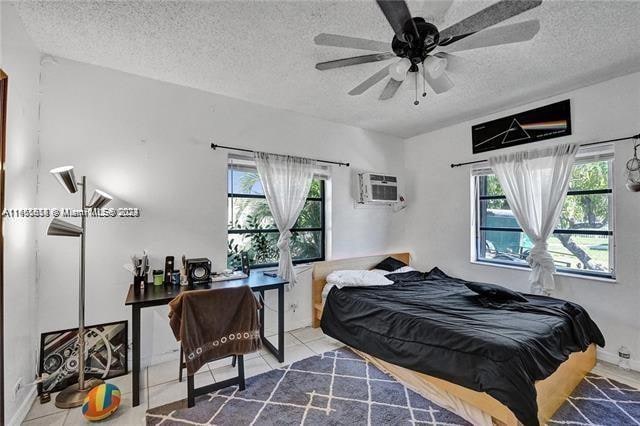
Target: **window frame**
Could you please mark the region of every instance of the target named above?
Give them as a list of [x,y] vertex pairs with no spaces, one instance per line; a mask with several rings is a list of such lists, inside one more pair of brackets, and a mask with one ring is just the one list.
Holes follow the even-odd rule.
[[[612,156],[605,158],[579,158],[574,165],[603,161],[608,161],[608,187],[604,189],[582,190],[567,190],[567,196],[595,195],[605,195],[609,196],[608,209],[608,218],[609,230],[554,229],[553,234],[606,236],[609,244],[609,272],[603,272],[584,269],[556,267],[557,273],[561,274],[612,281],[616,281],[615,252],[615,204],[614,181],[614,160]],[[484,231],[511,232],[524,233],[520,227],[514,228],[506,227],[482,226],[482,201],[491,200],[507,200],[505,195],[481,195],[480,178],[494,175],[490,169],[484,169],[479,173],[472,173],[472,204],[474,208],[472,215],[473,222],[472,229],[472,253],[471,262],[481,264],[526,270],[530,270],[530,266],[507,261],[489,259],[480,257],[480,245],[482,241],[481,233]]]
[[[289,232],[320,232],[321,235],[320,256],[314,258],[296,259],[292,260],[294,265],[316,262],[325,260],[326,254],[326,184],[325,179],[314,175],[314,179],[320,180],[320,197],[307,197],[305,202],[310,201],[320,202],[320,217],[321,215],[320,227],[298,228],[291,228]],[[236,235],[281,233],[277,228],[269,229],[229,229],[227,224],[227,235]],[[227,191],[227,200],[231,199],[261,199],[266,201],[266,196],[258,194],[240,194]],[[278,266],[277,262],[260,264],[251,264],[249,269],[257,269]],[[227,168],[227,188],[229,188],[228,172],[233,170],[233,165],[229,164]],[[254,167],[247,167],[253,169],[257,171]]]

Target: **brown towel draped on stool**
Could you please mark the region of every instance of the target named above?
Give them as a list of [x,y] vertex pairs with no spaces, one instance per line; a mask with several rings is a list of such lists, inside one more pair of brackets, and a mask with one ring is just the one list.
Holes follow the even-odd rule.
[[261,346],[259,321],[257,311],[260,306],[248,285],[233,287],[226,287],[203,290],[185,291],[169,303],[170,308],[169,321],[175,337],[182,345],[188,374],[193,375],[207,362],[227,356],[245,354],[259,350]]

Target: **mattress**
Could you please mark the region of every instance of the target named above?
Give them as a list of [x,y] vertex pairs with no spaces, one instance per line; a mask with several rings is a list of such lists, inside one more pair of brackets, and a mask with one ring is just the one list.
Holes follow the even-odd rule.
[[325,333],[357,349],[391,363],[443,379],[480,392],[486,392],[507,406],[524,425],[538,425],[535,382],[551,375],[573,352],[583,351],[593,342],[603,347],[604,339],[600,331],[584,309],[576,304],[545,296],[525,295],[527,302],[497,302],[478,295],[467,288],[464,280],[448,276],[437,268],[427,274],[418,271],[386,276],[394,281],[393,285],[381,287],[368,287],[332,288],[327,297],[320,325]]

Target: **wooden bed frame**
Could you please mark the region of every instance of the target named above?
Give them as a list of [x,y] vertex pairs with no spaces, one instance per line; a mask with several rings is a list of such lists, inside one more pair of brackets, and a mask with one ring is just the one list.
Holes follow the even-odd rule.
[[[484,392],[478,392],[444,380],[389,363],[373,356],[358,352],[375,365],[388,372],[399,381],[414,390],[428,397],[427,388],[434,386],[481,410],[490,416],[495,424],[502,425],[515,426],[519,424],[514,414],[504,405]],[[538,417],[541,424],[545,424],[553,415],[589,371],[596,365],[596,354],[595,345],[591,345],[586,351],[573,353],[553,374],[544,380],[536,382],[538,410]],[[313,314],[312,323],[313,327],[319,327],[322,314],[322,291],[326,283],[326,276],[336,270],[361,269],[370,269],[389,255],[409,265],[410,261],[410,253],[396,253],[392,254],[321,262],[314,263],[312,278],[312,310]]]

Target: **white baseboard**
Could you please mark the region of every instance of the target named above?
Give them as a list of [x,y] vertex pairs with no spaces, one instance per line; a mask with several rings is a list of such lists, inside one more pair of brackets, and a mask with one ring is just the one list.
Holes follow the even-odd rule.
[[[617,353],[612,353],[604,350],[598,347],[597,352],[597,359],[617,365],[619,358]],[[630,365],[631,369],[635,371],[640,371],[640,360],[630,359]]]
[[24,399],[20,405],[18,409],[11,419],[6,423],[10,426],[20,426],[28,414],[37,396],[37,386],[32,385],[31,389]]

